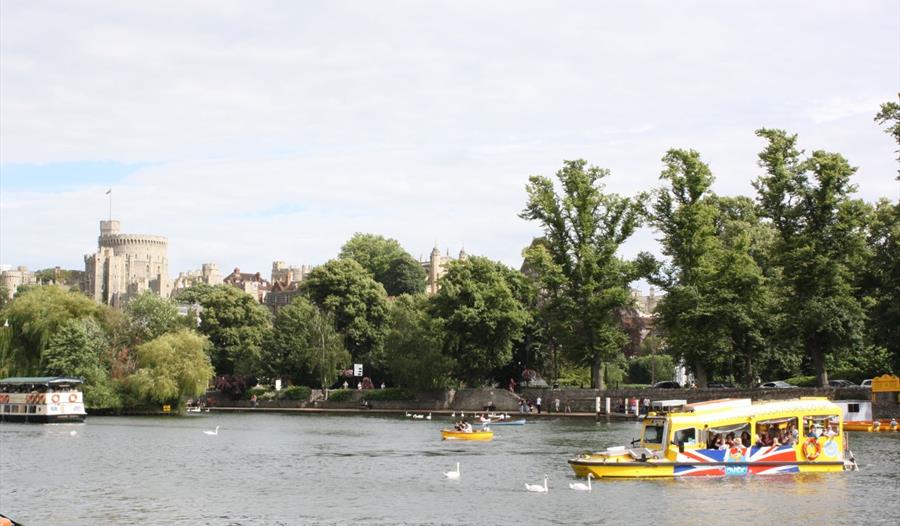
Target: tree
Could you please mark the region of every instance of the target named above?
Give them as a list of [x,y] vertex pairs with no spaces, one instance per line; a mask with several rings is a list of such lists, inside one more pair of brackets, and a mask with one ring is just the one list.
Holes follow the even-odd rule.
[[379,352],[383,343],[387,311],[386,296],[383,286],[376,282],[359,263],[352,259],[331,260],[314,269],[304,281],[301,287],[307,296],[320,308],[334,317],[337,330],[344,336],[345,346],[350,352],[354,361],[377,366],[380,360]]
[[207,338],[185,329],[172,333],[168,333],[136,347],[136,356],[138,368],[126,381],[127,390],[140,401],[147,404],[168,403],[180,404],[183,398],[203,395],[214,371],[205,349],[210,344]]
[[767,141],[767,145],[759,155],[760,165],[766,172],[753,183],[758,193],[757,201],[764,216],[771,220],[778,234],[775,246],[775,258],[780,274],[778,295],[782,312],[790,313],[780,326],[779,337],[787,345],[798,345],[809,359],[820,386],[827,386],[826,358],[861,346],[865,314],[853,284],[857,280],[853,270],[864,267],[866,210],[865,203],[851,198],[856,189],[849,181],[855,170],[840,154],[816,150],[806,159],[796,147],[797,137],[781,130],[759,129],[756,134]]
[[90,408],[121,408],[122,402],[109,376],[108,363],[110,343],[107,334],[97,321],[90,316],[66,321],[52,336],[44,353],[45,366],[41,374],[51,376],[72,376],[84,378],[85,404]]
[[530,319],[527,311],[514,295],[513,289],[507,280],[508,270],[501,264],[482,257],[471,257],[463,261],[454,261],[449,264],[446,275],[442,278],[440,291],[432,297],[431,312],[434,317],[439,319],[444,329],[445,339],[444,346],[446,355],[455,360],[457,376],[472,385],[482,380],[493,370],[509,362],[513,343],[521,339],[524,326]]
[[398,296],[405,293],[410,294],[425,292],[426,273],[423,267],[402,248],[398,241],[378,235],[370,234],[356,233],[342,248],[338,259],[353,259],[369,272],[373,279],[382,284],[389,296]]
[[[896,150],[898,163],[900,160],[900,105],[896,102],[888,102],[882,104],[879,112],[875,118],[875,122],[882,125],[887,125],[886,132],[892,135],[898,145],[898,150]],[[898,174],[897,179],[900,180],[900,169],[898,169]]]
[[615,255],[621,244],[631,236],[640,222],[645,196],[641,195],[634,199],[604,192],[602,180],[610,174],[608,170],[590,166],[584,160],[566,161],[556,175],[561,185],[561,194],[557,194],[551,179],[534,175],[527,186],[528,202],[520,217],[541,222],[546,243],[529,250],[527,262],[543,273],[538,277],[543,285],[556,287],[556,297],[549,297],[562,322],[560,338],[569,356],[576,363],[591,366],[592,387],[604,387],[603,364],[616,358],[628,339],[618,320],[618,312],[631,302],[628,285],[644,273],[647,260],[643,257],[636,261],[626,261]]
[[270,312],[251,296],[234,287],[227,285],[219,285],[212,287],[203,287],[197,291],[186,290],[178,297],[189,298],[202,306],[199,330],[208,337],[211,344],[211,358],[217,374],[257,374],[262,367],[261,360],[262,342],[269,328],[270,322]]
[[440,322],[429,315],[427,297],[423,295],[404,295],[397,299],[390,308],[387,334],[385,344],[386,366],[395,383],[400,386],[415,389],[433,389],[446,387],[450,381],[454,365],[454,361],[443,353],[444,335]]
[[264,355],[266,366],[273,377],[290,377],[294,383],[310,385],[321,383],[323,388],[327,387],[336,375],[338,368],[347,367],[351,358],[349,352],[344,348],[342,336],[335,330],[333,317],[321,310],[304,297],[297,297],[288,305],[278,310],[273,325],[273,329],[265,344]]
[[178,311],[172,301],[161,297],[147,290],[142,294],[130,300],[126,306],[125,310],[134,342],[141,343],[153,339],[177,328],[179,324],[179,316]]
[[407,253],[403,253],[392,260],[380,281],[384,286],[389,296],[399,296],[403,294],[421,294],[425,292],[426,284],[426,272],[422,265]]
[[46,367],[44,352],[55,333],[69,321],[84,318],[92,318],[102,323],[109,308],[98,304],[82,294],[69,292],[58,287],[21,287],[16,296],[4,309],[3,313],[10,330],[4,364],[12,374],[24,376],[37,375]]

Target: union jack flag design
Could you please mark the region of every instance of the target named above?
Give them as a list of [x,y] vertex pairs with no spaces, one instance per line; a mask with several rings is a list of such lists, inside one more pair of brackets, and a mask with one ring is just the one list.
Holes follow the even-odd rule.
[[[764,465],[753,466],[753,462],[796,462],[798,456],[792,445],[742,448],[733,448],[726,450],[714,450],[710,449],[688,450],[678,454],[677,462],[691,464],[675,466],[674,471],[674,476],[725,476],[758,475],[799,472],[798,464],[788,464],[776,466]],[[741,463],[733,466],[728,466],[729,463]],[[717,463],[718,465],[705,465],[709,463]]]

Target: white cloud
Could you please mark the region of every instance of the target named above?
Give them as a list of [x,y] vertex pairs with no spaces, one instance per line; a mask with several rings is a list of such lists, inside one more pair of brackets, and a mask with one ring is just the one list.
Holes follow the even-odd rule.
[[[0,26],[0,162],[45,163],[85,160],[152,163],[116,186],[114,212],[127,231],[168,235],[173,273],[209,261],[265,271],[272,259],[316,263],[328,259],[355,230],[397,237],[414,255],[427,254],[434,242],[513,263],[538,228],[518,219],[528,174],[552,175],[564,159],[582,158],[613,170],[608,189],[629,194],[657,185],[661,156],[670,147],[697,148],[712,165],[719,193],[750,192],[759,143],[752,131],[764,125],[798,131],[803,147],[839,150],[860,168],[858,183],[866,200],[895,193],[893,144],[871,121],[879,103],[895,97],[898,68],[896,5],[887,2],[848,7],[844,2],[730,4],[646,2],[621,4],[572,2],[565,9],[540,3],[331,2],[327,4],[218,2],[50,2],[4,3]],[[4,190],[0,187],[0,259],[13,264],[81,266],[81,255],[95,246],[96,222],[107,214],[101,187],[51,193]],[[641,235],[625,252],[654,248],[651,235]]]

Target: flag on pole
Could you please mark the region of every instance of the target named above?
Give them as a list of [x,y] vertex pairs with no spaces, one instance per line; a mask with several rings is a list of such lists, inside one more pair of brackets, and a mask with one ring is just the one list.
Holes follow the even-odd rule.
[[111,194],[111,189],[112,188],[108,189],[105,193],[107,195]]

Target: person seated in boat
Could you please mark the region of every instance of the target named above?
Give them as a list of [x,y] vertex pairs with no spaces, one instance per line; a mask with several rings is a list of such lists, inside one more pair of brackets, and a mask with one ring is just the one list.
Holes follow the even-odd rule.
[[454,426],[454,429],[457,431],[462,431],[463,429],[463,422],[461,421],[457,421]]
[[824,432],[823,435],[827,437],[833,437],[838,435],[837,431],[834,425],[835,424],[828,425]]
[[721,434],[715,434],[709,445],[709,449],[723,449],[724,441]]
[[787,428],[779,429],[778,437],[778,441],[780,445],[792,445],[793,442],[789,431]]
[[797,424],[791,424],[789,428],[790,430],[791,445],[796,445],[799,441],[799,431],[796,425]]
[[749,432],[745,430],[741,433],[740,440],[742,444],[743,447],[748,447],[752,444],[751,439]]
[[465,421],[463,423],[462,431],[465,433],[471,433],[473,432],[473,428],[471,424]]
[[731,432],[726,435],[725,444],[727,449],[734,447],[735,443],[735,436],[734,432]]
[[898,426],[898,421],[895,419],[897,418],[892,418],[889,424],[891,429],[893,430],[897,430]]

